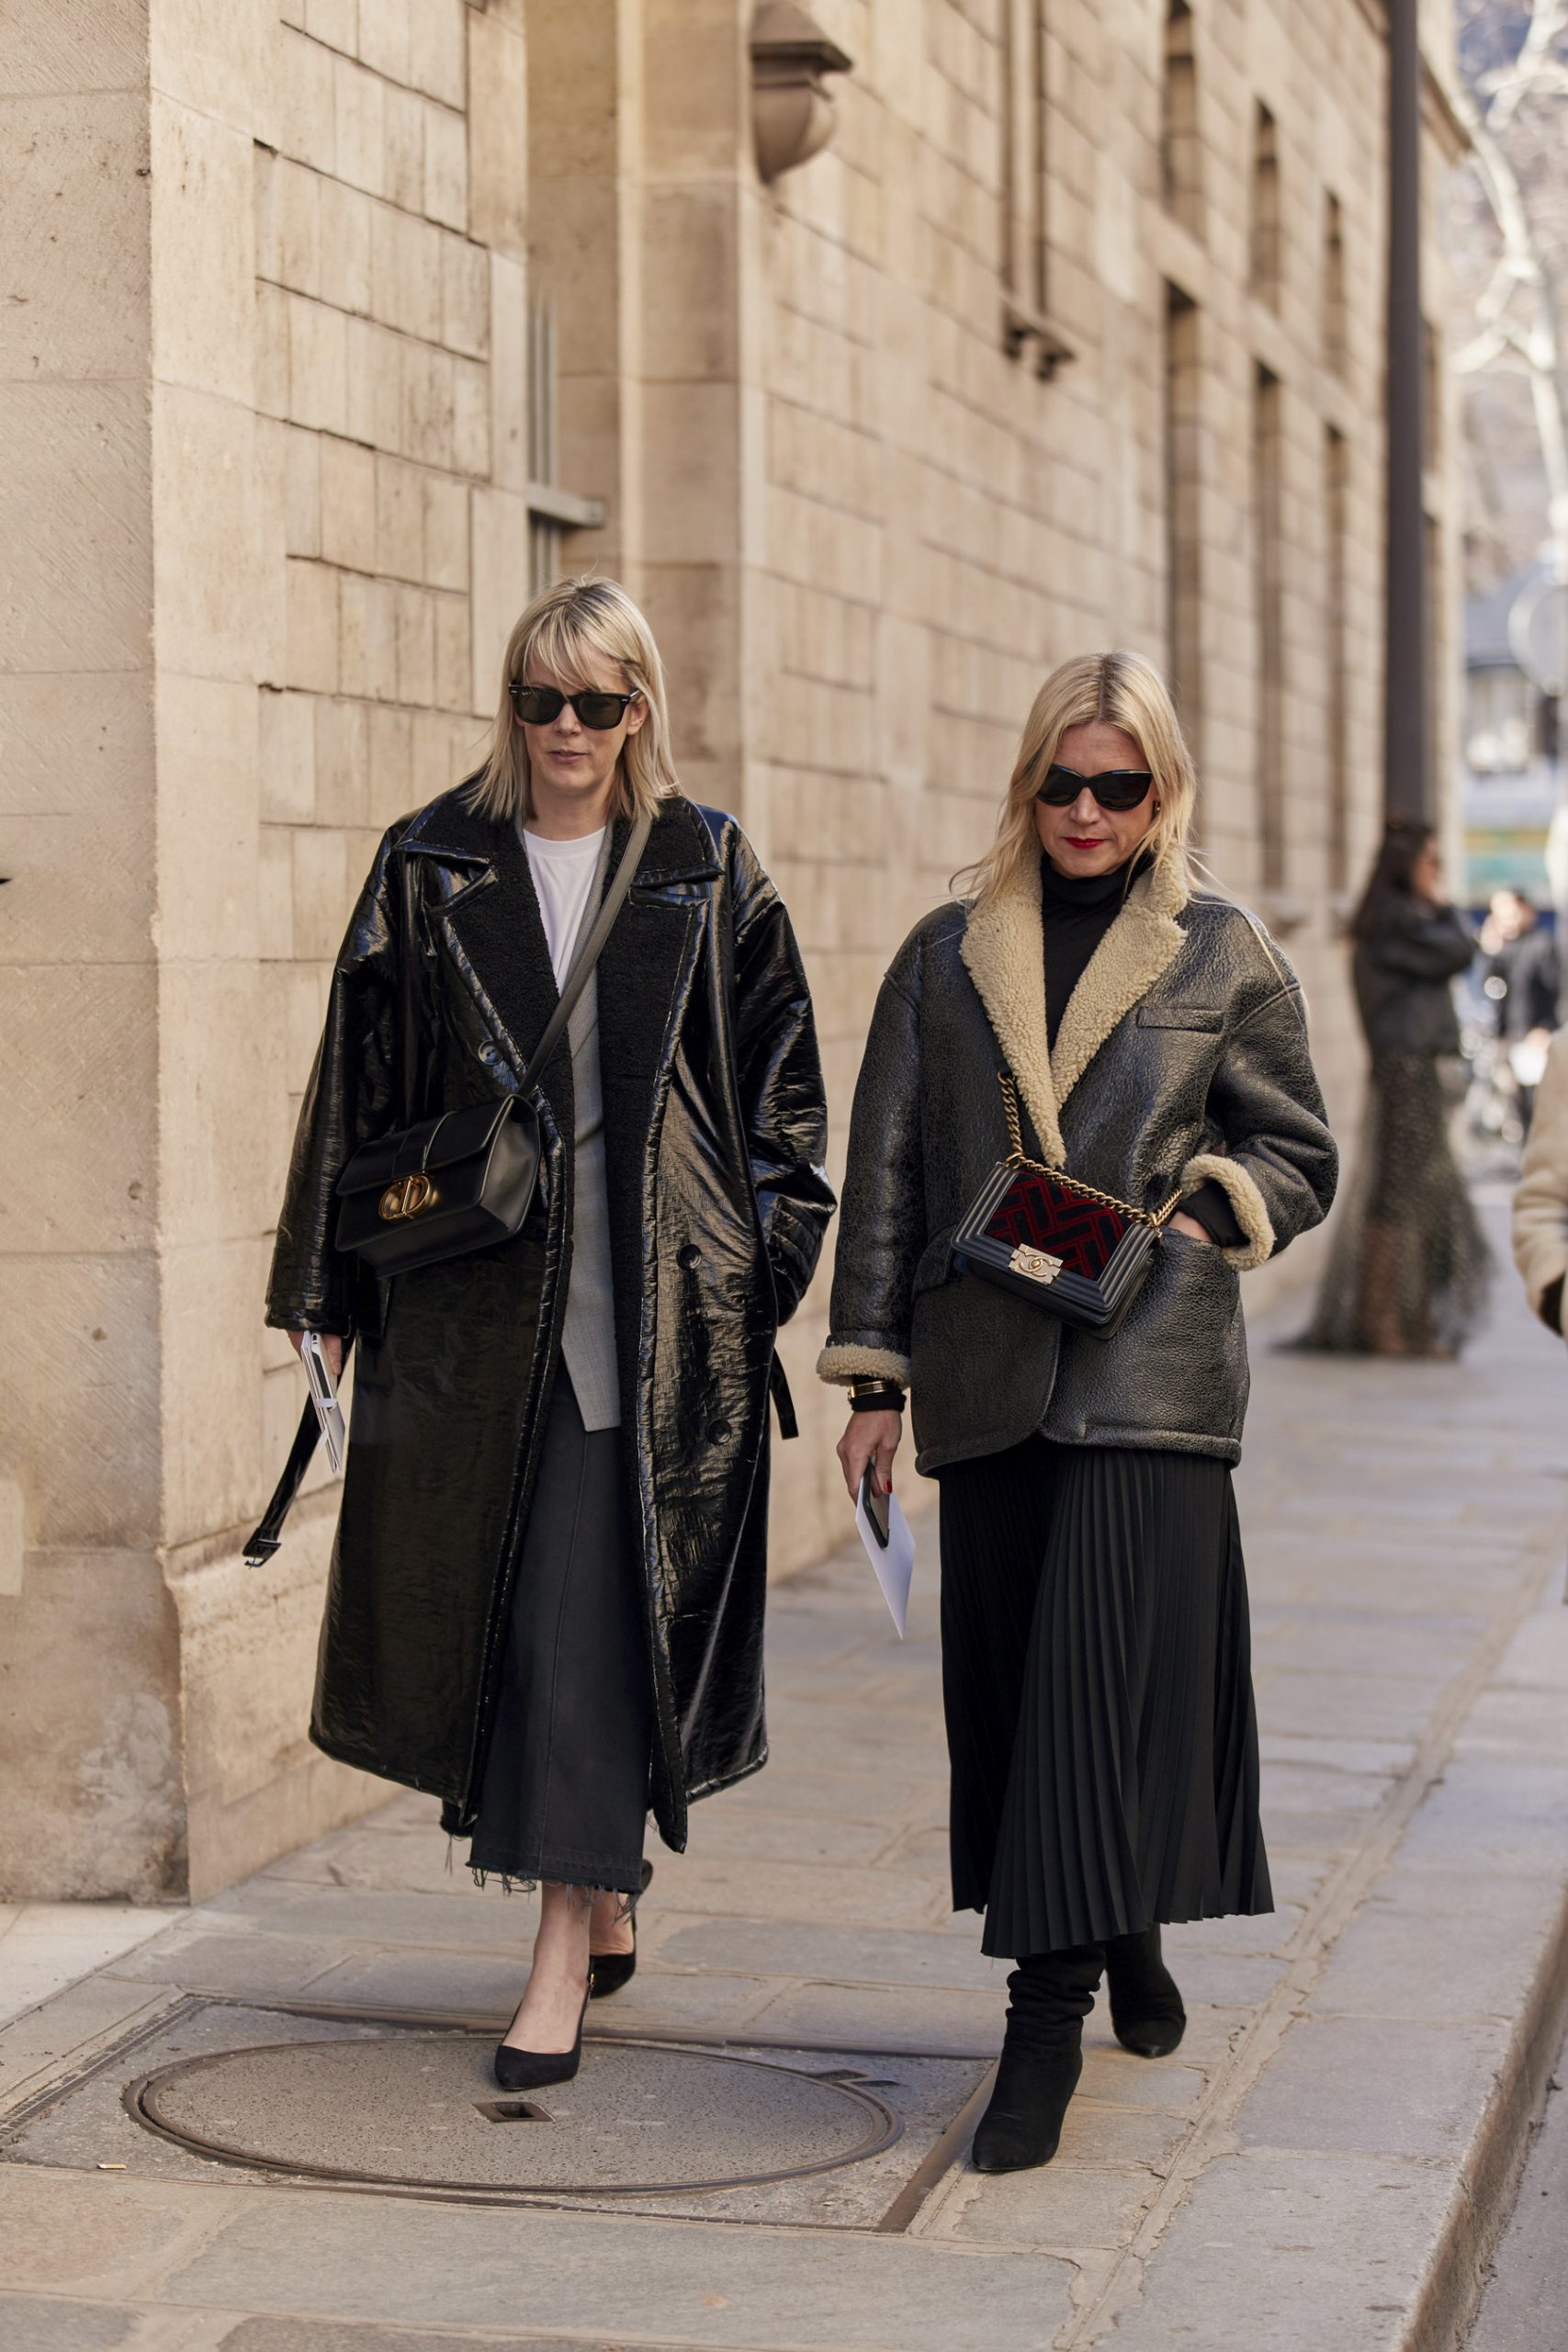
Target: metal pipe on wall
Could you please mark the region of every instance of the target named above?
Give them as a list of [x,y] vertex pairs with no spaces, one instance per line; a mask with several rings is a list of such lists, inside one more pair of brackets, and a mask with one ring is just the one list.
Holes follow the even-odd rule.
[[1429,717],[1424,469],[1427,447],[1420,266],[1420,72],[1417,0],[1388,0],[1388,266],[1386,323],[1386,520],[1384,764],[1385,812],[1391,817],[1430,819],[1434,809]]

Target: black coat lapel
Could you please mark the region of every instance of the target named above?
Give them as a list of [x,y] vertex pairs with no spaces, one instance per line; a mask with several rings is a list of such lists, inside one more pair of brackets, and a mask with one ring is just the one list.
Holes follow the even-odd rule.
[[[638,1362],[646,1250],[652,1247],[649,1140],[657,1125],[706,924],[712,921],[720,870],[711,837],[689,803],[675,797],[657,816],[629,894],[598,962],[596,976],[609,1216],[622,1389],[630,1423]],[[500,1033],[497,1041],[514,1070],[524,1069],[558,1000],[527,855],[515,828],[477,818],[456,794],[425,813],[405,844],[410,852],[449,863],[454,888],[445,920]],[[574,1134],[570,1040],[564,1035],[546,1071],[537,1074],[561,1134]],[[606,890],[630,837],[630,820],[616,820],[605,879]]]
[[[483,856],[487,864],[453,900],[447,917],[454,935],[502,1031],[497,1040],[516,1075],[521,1076],[558,1003],[558,994],[527,854],[515,827],[485,821],[464,811],[455,823],[450,818],[441,831],[439,848],[434,840],[415,845],[425,854],[439,857],[443,848],[461,848]],[[570,1044],[564,1034],[546,1071],[530,1073],[542,1086],[560,1132],[569,1138],[574,1131]]]

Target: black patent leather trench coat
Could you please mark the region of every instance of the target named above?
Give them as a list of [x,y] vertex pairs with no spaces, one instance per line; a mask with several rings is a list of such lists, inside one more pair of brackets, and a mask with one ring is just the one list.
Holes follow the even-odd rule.
[[[356,1354],[351,1438],[320,1650],[311,1738],[335,1758],[442,1797],[449,1829],[472,1824],[494,1704],[508,1604],[553,1384],[570,1263],[574,1115],[567,1040],[530,1090],[542,1135],[541,1194],[521,1233],[498,1247],[374,1283],[333,1248],[335,1180],[358,1144],[401,1123],[398,1050],[402,958],[412,955],[417,1115],[523,1091],[522,1072],[558,997],[525,852],[514,831],[473,814],[459,789],[391,830],[381,844],[336,963],[324,1033],[299,1125],[273,1263],[267,1318],[274,1326],[355,1333]],[[766,1758],[761,1681],[770,1395],[775,1334],[809,1283],[834,1203],[824,1176],[825,1101],[809,993],[785,910],[733,819],[675,797],[662,807],[598,969],[599,1025],[625,1464],[643,1564],[656,1724],[649,1796],[663,1838],[683,1846],[689,1801],[755,1770]],[[402,865],[412,861],[413,938],[405,940]],[[612,871],[630,829],[616,825]]]

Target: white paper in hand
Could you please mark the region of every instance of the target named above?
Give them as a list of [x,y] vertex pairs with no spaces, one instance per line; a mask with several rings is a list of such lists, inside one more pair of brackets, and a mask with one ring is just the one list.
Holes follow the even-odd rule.
[[885,1547],[867,1512],[863,1499],[856,1500],[856,1524],[900,1638],[904,1637],[915,1554],[915,1541],[895,1495],[887,1497],[889,1531],[888,1541]]

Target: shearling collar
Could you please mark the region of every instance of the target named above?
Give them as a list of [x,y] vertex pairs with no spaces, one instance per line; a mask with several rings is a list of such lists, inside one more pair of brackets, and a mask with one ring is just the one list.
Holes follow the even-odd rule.
[[1054,1050],[1048,1046],[1040,866],[1037,858],[1026,856],[996,899],[968,915],[961,953],[1021,1094],[1047,1162],[1062,1167],[1066,1157],[1059,1123],[1060,1107],[1113,1029],[1160,978],[1178,954],[1186,935],[1177,919],[1187,901],[1188,892],[1163,861],[1133,886],[1125,905],[1099,944],[1066,1007]]

